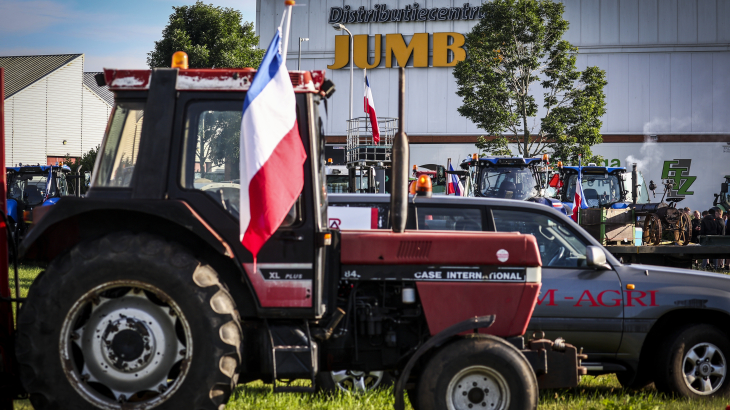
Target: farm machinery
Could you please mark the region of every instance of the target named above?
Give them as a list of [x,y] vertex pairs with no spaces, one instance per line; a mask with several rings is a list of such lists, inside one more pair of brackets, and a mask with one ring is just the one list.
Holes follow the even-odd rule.
[[[579,171],[581,175],[581,183],[587,208],[580,210],[579,224],[605,245],[659,245],[667,235],[675,244],[688,245],[691,238],[691,223],[689,217],[676,208],[676,204],[683,198],[672,196],[673,180],[663,181],[665,189],[659,202],[651,201],[656,195],[657,186],[652,180],[647,187],[642,174],[633,166],[631,174],[623,167],[604,167],[591,164],[583,167],[567,166],[559,167],[559,186],[558,197],[567,205],[571,206],[576,189]],[[637,238],[637,231],[642,235]]]
[[[634,207],[634,213],[636,217],[643,217],[644,221],[643,226],[643,243],[647,245],[658,245],[663,241],[665,234],[669,233],[672,239],[675,244],[686,245],[690,243],[692,235],[692,227],[690,217],[675,206],[684,198],[672,197],[668,197],[667,194],[672,192],[673,184],[673,180],[667,180],[662,183],[665,189],[661,199],[659,203],[636,204]],[[653,194],[657,187],[654,181],[650,181],[649,188]],[[667,198],[668,204],[663,201]]]
[[6,168],[7,215],[10,229],[16,242],[25,234],[28,225],[32,223],[33,210],[35,207],[53,205],[63,196],[68,195],[68,189],[66,177],[72,170],[68,166],[48,165],[20,165]]
[[461,171],[452,171],[448,173],[460,175],[463,179],[466,192],[465,196],[513,199],[522,200],[544,204],[566,214],[569,207],[564,207],[560,201],[547,195],[549,168],[547,155],[539,158],[501,157],[479,157],[475,154],[472,158],[463,160],[460,165]]
[[[526,343],[523,337],[541,287],[541,258],[534,236],[515,233],[479,232],[404,232],[407,215],[408,146],[405,132],[400,128],[393,144],[393,188],[390,217],[393,231],[335,231],[327,227],[327,196],[319,104],[334,87],[321,71],[289,71],[296,99],[298,131],[306,152],[303,190],[284,221],[255,258],[240,242],[235,184],[223,189],[207,189],[194,179],[207,120],[223,136],[235,135],[241,126],[241,108],[256,71],[251,69],[190,69],[175,66],[148,70],[106,70],[96,79],[115,93],[115,104],[86,197],[63,197],[41,217],[36,219],[17,252],[26,259],[48,264],[35,280],[26,299],[11,297],[5,252],[0,252],[0,393],[2,410],[12,408],[11,398],[28,395],[34,408],[175,409],[218,409],[226,403],[235,385],[263,379],[277,392],[315,391],[319,372],[387,370],[397,374],[395,408],[404,409],[404,390],[419,409],[535,409],[538,387],[574,387],[585,370],[576,348],[562,341],[533,340]],[[239,160],[225,155],[215,161],[223,174],[234,175]],[[238,139],[224,138],[213,143],[226,155],[238,149]],[[405,69],[400,68],[400,124],[404,124]],[[13,325],[11,305],[19,304],[17,327]],[[5,232],[0,232],[0,249],[5,249]]]
[[714,195],[713,205],[721,208],[724,213],[730,212],[730,195],[728,192],[728,185],[730,185],[730,175],[724,175],[725,182],[721,183],[720,193]]

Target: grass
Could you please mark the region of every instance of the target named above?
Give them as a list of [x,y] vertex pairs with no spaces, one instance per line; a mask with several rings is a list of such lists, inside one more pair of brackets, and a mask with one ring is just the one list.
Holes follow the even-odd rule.
[[[540,391],[539,410],[681,410],[724,410],[730,402],[727,398],[719,398],[698,400],[676,399],[659,393],[651,387],[640,391],[623,390],[614,375],[597,376],[584,376],[579,386],[573,389],[545,390]],[[381,389],[361,395],[355,395],[346,393],[328,394],[311,394],[271,393],[271,386],[257,381],[237,387],[226,408],[230,410],[297,410],[341,410],[358,409],[367,410],[392,409],[393,403],[392,389]],[[20,296],[25,297],[34,279],[45,267],[35,265],[19,265]],[[26,400],[15,402],[15,410],[32,410],[30,403]],[[11,271],[11,289],[15,288]],[[408,403],[407,409],[413,409]]]

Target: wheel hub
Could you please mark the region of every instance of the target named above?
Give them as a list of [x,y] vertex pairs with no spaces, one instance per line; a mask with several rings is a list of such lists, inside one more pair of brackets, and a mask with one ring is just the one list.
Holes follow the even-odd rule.
[[726,377],[727,373],[725,357],[718,347],[710,343],[700,343],[695,345],[686,351],[683,361],[683,368],[685,384],[694,394],[707,396],[715,393],[722,385]]
[[[141,284],[134,286],[125,283],[120,285],[107,285],[89,293],[80,299],[64,321],[62,335],[67,342],[65,355],[73,357],[75,365],[67,370],[69,378],[80,393],[93,403],[106,404],[110,402],[139,401],[143,396],[150,405],[177,389],[192,354],[190,335],[186,330],[185,344],[178,338],[177,324],[184,329],[189,328],[177,308],[162,302],[156,298],[150,299],[144,289],[151,294],[162,294],[156,289],[147,289],[148,285]],[[71,344],[77,345],[79,349],[70,349]]]
[[118,370],[128,373],[135,372],[149,364],[156,347],[155,343],[155,339],[149,327],[144,322],[134,318],[123,317],[112,322],[109,322],[104,332],[101,343],[102,351],[108,363]]
[[485,397],[485,393],[482,389],[475,387],[471,389],[470,389],[467,395],[467,397],[471,403],[481,403]]
[[457,373],[452,379],[448,386],[447,406],[449,410],[455,410],[485,408],[492,410],[500,410],[508,408],[510,399],[510,392],[506,382],[502,375],[493,369],[485,366],[470,366]]

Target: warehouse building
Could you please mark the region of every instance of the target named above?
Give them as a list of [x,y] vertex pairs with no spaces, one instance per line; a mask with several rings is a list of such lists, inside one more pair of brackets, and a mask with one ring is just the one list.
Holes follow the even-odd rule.
[[107,88],[97,86],[93,78],[94,73],[84,73],[84,54],[65,54],[61,55],[0,56],[0,67],[5,67],[5,120],[6,166],[25,164],[54,164],[67,156],[78,157],[101,143],[113,102],[113,96]]
[[[565,38],[579,48],[578,67],[597,66],[607,72],[607,109],[602,128],[604,143],[594,148],[594,152],[603,155],[608,165],[630,166],[630,162],[639,162],[647,179],[659,180],[676,174],[688,177],[685,204],[691,208],[707,209],[725,174],[730,174],[730,78],[727,74],[730,63],[730,2],[722,0],[564,0],[566,20],[571,24]],[[354,117],[362,116],[362,68],[366,68],[379,117],[397,117],[397,65],[407,66],[406,113],[405,128],[411,140],[411,164],[446,163],[448,157],[458,162],[475,151],[476,138],[485,133],[456,111],[461,102],[451,70],[455,60],[464,56],[458,44],[479,20],[474,9],[482,0],[423,0],[328,0],[308,3],[294,8],[287,63],[290,69],[296,69],[301,46],[301,69],[325,69],[338,88],[329,104],[325,124],[328,145],[343,145],[345,140],[349,101],[349,36],[331,26],[342,22],[353,35],[355,64]],[[262,49],[267,46],[282,17],[283,3],[257,0],[257,31]]]

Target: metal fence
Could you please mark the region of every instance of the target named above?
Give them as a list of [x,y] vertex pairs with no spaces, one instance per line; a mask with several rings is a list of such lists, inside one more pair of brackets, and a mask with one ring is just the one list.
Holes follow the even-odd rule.
[[380,141],[376,144],[373,139],[372,130],[369,117],[361,117],[348,120],[347,137],[347,148],[346,155],[347,163],[390,163],[393,140],[398,128],[398,122],[397,118],[378,118],[378,125],[380,133]]

